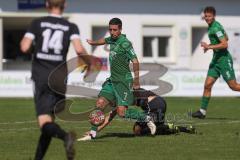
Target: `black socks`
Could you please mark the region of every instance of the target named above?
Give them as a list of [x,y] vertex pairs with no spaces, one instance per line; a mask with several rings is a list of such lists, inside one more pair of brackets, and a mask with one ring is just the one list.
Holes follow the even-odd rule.
[[42,128],[42,132],[39,138],[39,140],[34,160],[42,160],[46,152],[51,141],[52,137],[58,138],[64,141],[67,134],[65,131],[60,128],[60,126],[53,122],[48,123],[44,124]]

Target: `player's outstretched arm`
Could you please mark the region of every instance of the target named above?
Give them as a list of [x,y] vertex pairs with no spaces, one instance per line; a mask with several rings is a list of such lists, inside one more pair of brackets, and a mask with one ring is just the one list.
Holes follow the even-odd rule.
[[109,124],[115,116],[116,116],[117,112],[118,111],[114,110],[112,111],[106,116],[103,124],[99,126],[98,125],[97,132],[99,132]]
[[139,62],[137,58],[134,58],[132,61],[133,65],[134,77],[133,85],[133,89],[139,89],[140,88],[139,75]]
[[74,39],[73,38],[72,43],[74,48],[79,58],[84,61],[85,64],[87,65],[82,72],[86,71],[85,76],[84,74],[84,78],[88,77],[93,71],[95,66],[96,68],[97,66],[95,65],[94,67],[94,64],[95,58],[87,53],[86,49],[83,46],[80,40],[81,39],[76,39],[78,38]]
[[72,42],[74,48],[78,56],[87,55],[88,55],[87,51],[86,51],[81,42],[79,39],[73,39]]
[[91,45],[102,45],[106,44],[105,40],[103,37],[102,39],[96,40],[97,41],[87,39],[87,43]]
[[82,58],[87,65],[90,65],[91,63],[91,58],[90,56],[85,49],[82,44],[80,40],[79,39],[75,39],[71,41],[73,42],[72,43],[76,52],[78,56]]
[[28,53],[29,49],[30,50],[32,43],[33,40],[27,37],[23,37],[23,38],[20,43],[20,48],[23,53]]
[[202,46],[204,50],[204,54],[207,50],[212,49],[224,49],[228,48],[228,39],[229,38],[225,37],[221,39],[219,39],[220,43],[215,45],[208,44],[204,42],[201,42],[201,48]]
[[[98,125],[97,132],[99,132],[104,129],[108,124],[109,126],[109,124],[117,114],[116,110],[114,110],[110,112],[105,118],[104,123],[99,126]],[[90,134],[90,131],[89,131],[85,133],[86,135]]]
[[[117,114],[116,110],[112,111],[105,117],[105,120],[103,124],[99,126],[98,125],[97,132],[99,132],[107,126],[116,115]],[[92,131],[89,131],[85,133],[84,137],[78,139],[78,141],[84,141],[91,140],[92,138],[92,136],[90,136],[91,132]]]

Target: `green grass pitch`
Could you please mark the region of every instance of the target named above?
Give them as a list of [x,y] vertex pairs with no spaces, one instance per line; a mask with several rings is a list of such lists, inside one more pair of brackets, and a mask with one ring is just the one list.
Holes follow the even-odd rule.
[[[178,124],[192,124],[196,126],[198,133],[193,135],[181,133],[177,135],[169,135],[150,137],[134,137],[132,134],[133,121],[125,121],[118,119],[114,120],[108,127],[99,134],[96,140],[89,142],[77,142],[76,147],[77,155],[76,160],[166,160],[238,160],[240,156],[239,148],[240,144],[240,98],[212,98],[209,106],[207,118],[203,120],[192,119],[186,115],[190,110],[195,111],[198,107],[200,103],[200,98],[190,98],[172,97],[166,99],[168,104],[167,115],[167,119]],[[32,99],[0,99],[0,160],[32,160],[38,139],[39,131],[36,121],[34,107]],[[54,139],[51,143],[50,147],[46,155],[45,160],[62,160],[66,159],[62,142]],[[71,122],[56,120],[62,127],[68,130],[75,130],[79,136],[83,135],[89,128],[89,122]],[[77,112],[85,107],[94,105],[94,100],[76,99],[71,112]]]

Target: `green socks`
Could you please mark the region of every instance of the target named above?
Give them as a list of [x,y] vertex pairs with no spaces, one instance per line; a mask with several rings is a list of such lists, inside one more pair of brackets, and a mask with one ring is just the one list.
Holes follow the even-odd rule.
[[96,131],[97,131],[97,128],[99,127],[92,125],[91,130]]
[[92,126],[90,132],[90,133],[93,139],[94,138],[95,138],[97,134],[97,131],[98,127],[93,125]]
[[144,112],[140,111],[136,108],[128,108],[125,112],[125,118],[138,120],[139,121],[145,121],[146,119],[146,114]]
[[201,109],[206,110],[207,110],[207,109],[209,103],[210,97],[207,97],[203,96],[201,100]]

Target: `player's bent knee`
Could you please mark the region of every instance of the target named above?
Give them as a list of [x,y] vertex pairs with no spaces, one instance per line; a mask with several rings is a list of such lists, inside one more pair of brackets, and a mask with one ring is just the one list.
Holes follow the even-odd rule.
[[96,102],[96,107],[100,109],[105,109],[103,108],[107,105],[107,101],[106,100],[102,98],[98,98],[98,100]]
[[118,112],[118,116],[122,118],[126,117],[125,116],[125,113],[121,112]]
[[238,88],[238,83],[237,85],[236,81],[232,80],[233,81],[228,81],[228,84],[229,88],[233,90],[234,91],[239,91],[240,87],[240,85]]
[[38,123],[40,128],[41,128],[45,125],[44,124],[48,123],[53,122],[53,120],[51,116],[49,115],[42,115],[38,116]]
[[125,106],[123,107],[117,107],[117,113],[119,117],[124,118],[125,116],[126,107]]
[[211,90],[212,88],[212,84],[205,84],[204,87],[205,90]]
[[125,116],[125,112],[121,110],[117,110],[117,113],[119,117],[124,118]]
[[228,86],[231,88],[230,89],[234,91],[238,91],[237,87],[235,86],[237,85],[232,84]]

